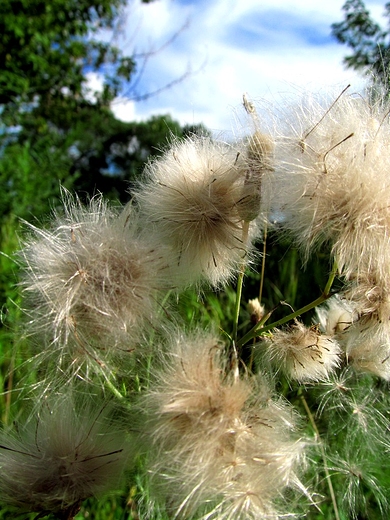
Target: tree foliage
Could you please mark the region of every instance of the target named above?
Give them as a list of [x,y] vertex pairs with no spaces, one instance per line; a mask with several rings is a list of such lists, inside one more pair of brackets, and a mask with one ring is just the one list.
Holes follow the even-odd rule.
[[[43,0],[6,0],[0,4],[0,102],[1,123],[0,134],[2,161],[0,175],[6,188],[2,196],[2,214],[7,213],[14,204],[12,197],[16,186],[25,186],[16,179],[40,170],[39,178],[45,181],[45,190],[33,189],[37,199],[42,192],[44,207],[48,200],[48,187],[67,181],[75,190],[90,193],[99,191],[122,200],[127,197],[128,182],[138,174],[149,155],[158,152],[171,135],[180,137],[185,130],[169,116],[153,117],[149,122],[125,123],[116,119],[108,105],[135,71],[135,62],[132,56],[125,55],[108,41],[101,41],[98,34],[101,29],[114,31],[126,0],[56,0],[50,3]],[[88,71],[98,71],[104,80],[103,90],[92,98],[86,87]],[[30,187],[36,186],[35,179],[29,178]],[[24,215],[26,210],[19,208],[18,215]],[[42,213],[35,208],[34,215]],[[25,161],[20,170],[20,161]]]
[[101,192],[123,203],[128,201],[132,184],[141,173],[144,165],[150,156],[160,155],[172,139],[184,137],[188,132],[203,133],[207,131],[200,125],[191,128],[183,127],[169,115],[152,116],[148,121],[132,122],[123,122],[116,119],[109,110],[101,110],[97,113],[93,110],[85,110],[85,117],[75,125],[70,133],[72,164],[70,168],[70,175],[75,176],[74,183],[74,188],[79,194]]
[[[389,29],[383,29],[379,24],[374,21],[362,0],[347,0],[343,6],[344,16],[344,21],[332,24],[332,33],[340,43],[347,45],[352,50],[352,54],[345,57],[344,62],[350,68],[372,74],[376,80],[382,83],[388,88],[389,84],[390,48],[390,33]],[[390,23],[390,2],[387,2],[384,7],[385,11],[384,13]]]
[[48,115],[53,105],[69,102],[74,107],[84,99],[85,70],[99,70],[103,65],[111,64],[111,74],[106,77],[102,100],[108,100],[115,96],[121,78],[128,79],[134,68],[134,62],[131,57],[122,55],[119,49],[109,44],[93,38],[96,33],[101,28],[112,29],[121,6],[125,4],[125,0],[56,0],[49,2],[42,0],[3,0],[0,5],[0,30],[2,36],[0,42],[0,104],[12,110],[24,103],[34,102],[34,106],[39,106],[43,116]]

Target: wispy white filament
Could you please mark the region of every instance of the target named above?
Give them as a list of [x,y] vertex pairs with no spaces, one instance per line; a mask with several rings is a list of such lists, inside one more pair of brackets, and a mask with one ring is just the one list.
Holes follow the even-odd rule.
[[104,493],[117,486],[125,466],[128,453],[126,447],[127,441],[125,432],[119,429],[110,421],[108,409],[88,404],[76,407],[73,399],[60,397],[44,402],[37,417],[32,419],[14,431],[1,431],[0,436],[0,466],[2,474],[0,481],[0,501],[11,506],[20,512],[36,512],[42,514],[55,513],[64,518],[73,518],[84,499]]

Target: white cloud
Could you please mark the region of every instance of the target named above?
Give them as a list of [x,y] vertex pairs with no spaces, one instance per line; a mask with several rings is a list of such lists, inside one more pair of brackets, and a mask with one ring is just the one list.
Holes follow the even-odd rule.
[[[331,23],[341,21],[343,1],[300,0],[247,0],[240,2],[229,0],[158,0],[149,4],[131,3],[129,7],[126,28],[128,42],[132,38],[137,50],[151,51],[158,48],[171,38],[190,17],[190,24],[187,29],[179,33],[174,41],[148,60],[144,74],[140,77],[139,91],[149,92],[162,87],[182,75],[190,64],[194,72],[181,83],[143,102],[127,105],[117,100],[115,111],[119,118],[142,119],[151,115],[168,113],[183,124],[203,122],[208,127],[217,132],[230,129],[234,124],[234,108],[240,105],[243,93],[247,91],[252,98],[277,99],[279,94],[307,89],[315,91],[330,86],[344,86],[351,81],[353,88],[361,88],[362,80],[353,72],[344,70],[342,60],[348,49],[329,38]],[[366,4],[377,17],[384,5],[372,0]]]
[[96,93],[101,93],[103,90],[103,76],[96,72],[88,72],[86,75],[86,82],[84,86],[86,99],[92,102],[96,101]]
[[135,105],[134,101],[129,100],[125,98],[119,97],[111,104],[112,113],[113,112],[116,118],[122,121],[128,121],[126,122],[134,121],[141,118],[137,118],[136,113]]

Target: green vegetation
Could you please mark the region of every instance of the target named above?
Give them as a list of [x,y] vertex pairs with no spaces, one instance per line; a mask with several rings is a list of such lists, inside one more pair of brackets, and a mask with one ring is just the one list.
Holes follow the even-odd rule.
[[[344,21],[332,24],[332,33],[340,43],[346,45],[352,50],[352,54],[345,57],[344,62],[350,68],[363,72],[373,81],[382,84],[386,91],[389,91],[389,74],[390,56],[389,29],[381,26],[373,20],[369,11],[362,0],[347,0],[343,6],[344,16]],[[388,1],[384,6],[384,14],[386,18],[390,19],[390,4]]]

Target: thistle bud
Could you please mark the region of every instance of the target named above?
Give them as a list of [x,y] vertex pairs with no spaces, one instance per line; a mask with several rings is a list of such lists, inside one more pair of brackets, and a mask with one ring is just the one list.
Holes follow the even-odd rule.
[[247,308],[250,315],[250,317],[251,323],[256,324],[261,320],[265,313],[265,311],[264,307],[260,302],[258,298],[256,298],[248,301],[248,303]]
[[271,170],[271,160],[270,160],[274,145],[272,139],[266,135],[256,131],[249,139],[247,145],[247,169],[245,181],[244,180],[242,203],[239,205],[238,210],[240,217],[247,222],[254,220],[260,213],[262,179],[265,173]]

